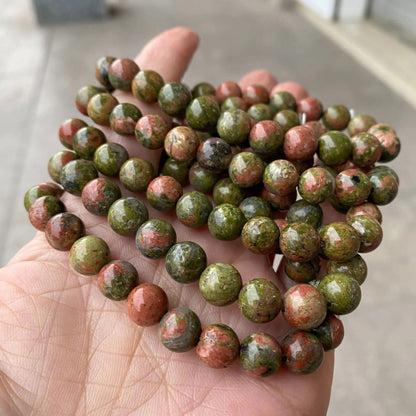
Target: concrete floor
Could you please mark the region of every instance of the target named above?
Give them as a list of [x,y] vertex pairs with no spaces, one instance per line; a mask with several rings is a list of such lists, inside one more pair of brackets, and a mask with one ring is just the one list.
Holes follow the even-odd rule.
[[384,242],[378,250],[365,256],[371,273],[363,287],[363,300],[357,311],[343,319],[347,337],[337,351],[335,376],[329,414],[335,416],[402,415],[416,415],[415,370],[416,336],[411,326],[416,317],[413,234],[415,230],[416,184],[412,160],[415,154],[414,125],[415,109],[371,74],[295,11],[281,10],[278,2],[262,0],[254,2],[237,0],[201,2],[186,0],[129,0],[119,1],[116,15],[104,21],[39,28],[35,23],[28,0],[13,2],[2,1],[0,20],[0,55],[4,58],[0,70],[1,111],[0,115],[2,159],[0,165],[1,180],[0,189],[0,241],[1,265],[5,263],[34,233],[27,218],[22,202],[25,190],[31,186],[49,179],[46,169],[47,158],[61,148],[57,135],[58,125],[68,117],[79,117],[73,103],[74,93],[82,85],[94,83],[93,64],[101,55],[134,56],[151,36],[165,29],[178,25],[189,26],[200,33],[201,44],[185,82],[191,85],[202,80],[210,80],[214,85],[225,79],[238,79],[251,69],[264,68],[275,74],[280,81],[294,80],[306,86],[312,96],[320,98],[325,105],[343,103],[359,112],[369,112],[379,120],[395,126],[402,140],[403,151],[399,159],[390,164],[401,176],[400,194],[392,204],[383,208]]

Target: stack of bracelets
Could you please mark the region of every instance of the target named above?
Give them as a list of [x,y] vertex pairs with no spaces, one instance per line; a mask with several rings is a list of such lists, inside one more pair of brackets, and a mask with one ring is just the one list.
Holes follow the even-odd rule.
[[[344,329],[338,315],[351,313],[361,300],[360,286],[367,277],[367,266],[360,254],[374,250],[382,241],[381,214],[378,206],[388,204],[398,194],[398,175],[383,163],[393,160],[400,152],[400,142],[394,129],[368,115],[354,115],[344,105],[331,105],[324,110],[320,101],[303,93],[297,98],[280,84],[272,95],[260,84],[249,85],[243,92],[236,82],[225,81],[216,88],[203,81],[191,90],[181,82],[166,82],[153,70],[141,70],[133,60],[104,57],[97,62],[95,74],[102,87],[84,86],[76,94],[76,107],[96,124],[108,126],[118,135],[134,137],[146,149],[165,149],[159,173],[149,161],[131,157],[122,145],[107,141],[103,131],[77,118],[68,119],[59,128],[59,139],[67,149],[54,154],[48,162],[49,175],[57,183],[45,182],[26,191],[24,201],[32,226],[44,232],[49,245],[58,250],[68,250],[71,267],[81,275],[97,275],[97,284],[104,296],[115,301],[126,300],[128,315],[135,324],[144,327],[159,324],[159,338],[164,346],[173,352],[184,352],[194,348],[203,362],[211,368],[225,368],[238,357],[244,370],[250,375],[265,376],[273,374],[283,362],[293,372],[305,374],[315,371],[321,364],[325,350],[335,349],[343,339]],[[151,259],[165,259],[166,271],[179,285],[199,281],[199,292],[207,303],[220,307],[237,301],[244,317],[255,323],[271,322],[280,312],[294,329],[280,344],[272,335],[260,331],[250,334],[240,342],[234,330],[224,323],[215,323],[203,328],[197,314],[185,307],[168,308],[168,296],[162,288],[152,283],[138,284],[138,273],[131,263],[121,260],[110,261],[109,247],[103,239],[86,233],[81,218],[68,212],[60,198],[64,191],[80,197],[85,208],[94,215],[107,216],[111,230],[122,236],[134,236],[139,253]],[[133,193],[145,193],[148,203],[158,211],[175,211],[179,221],[187,227],[207,227],[212,236],[221,240],[240,239],[250,252],[271,257],[282,253],[284,271],[294,283],[282,296],[276,284],[267,279],[255,278],[243,285],[240,273],[234,266],[224,263],[207,264],[207,257],[202,247],[193,241],[177,242],[174,227],[164,219],[149,219],[147,206],[138,197],[123,197],[119,184]],[[135,105],[118,101],[111,93],[115,89],[131,92],[141,102],[158,104],[168,117],[155,114],[143,115]],[[345,220],[323,224],[321,203],[328,200],[337,211],[345,214]],[[183,187],[189,183],[194,189],[183,194]],[[318,277],[322,264],[327,271],[326,276]]]

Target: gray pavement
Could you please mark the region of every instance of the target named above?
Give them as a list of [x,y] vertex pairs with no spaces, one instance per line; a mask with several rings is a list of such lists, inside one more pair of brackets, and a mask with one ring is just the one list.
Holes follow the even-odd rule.
[[365,256],[370,272],[364,285],[362,303],[352,315],[343,319],[346,332],[345,340],[337,351],[335,375],[329,415],[334,416],[400,415],[409,416],[416,414],[415,369],[416,336],[412,328],[416,317],[414,255],[416,193],[414,161],[416,142],[414,138],[415,110],[340,49],[297,13],[281,9],[276,2],[263,0],[254,2],[237,0],[197,2],[189,0],[117,1],[117,13],[111,18],[96,22],[40,27],[35,24],[29,1],[9,2],[2,0],[0,19],[0,54],[3,58],[0,73],[1,106],[0,119],[1,130],[0,239],[1,265],[5,263],[34,233],[23,208],[22,199],[25,190],[31,186],[49,179],[45,166],[49,156],[61,149],[56,130],[65,118],[78,116],[73,103],[74,94],[80,86],[94,82],[93,63],[101,55],[132,56],[153,36],[164,29],[183,24],[194,29],[201,35],[201,44],[193,63],[184,80],[190,85],[203,80],[217,84],[226,78],[238,80],[244,73],[257,68],[269,69],[281,81],[294,80],[304,85],[312,96],[320,98],[325,105],[343,103],[359,112],[368,112],[381,121],[395,126],[402,141],[403,149],[400,159],[390,164],[399,173],[401,180],[400,194],[392,204],[383,208],[384,241],[378,250]]

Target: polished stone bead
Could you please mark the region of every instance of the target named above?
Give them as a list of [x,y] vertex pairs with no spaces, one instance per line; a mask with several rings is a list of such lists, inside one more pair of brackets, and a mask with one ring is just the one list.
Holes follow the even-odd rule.
[[113,110],[119,103],[117,99],[113,95],[109,93],[102,93],[94,95],[89,101],[87,108],[87,113],[90,118],[97,124],[106,126],[110,125],[110,115]]
[[227,203],[216,206],[211,212],[208,219],[208,228],[211,234],[216,238],[220,240],[233,240],[239,237],[246,220],[240,209],[236,206]]
[[258,254],[266,255],[275,253],[277,248],[279,245],[279,238],[280,232],[278,227],[274,221],[271,218],[258,216],[247,221],[242,230],[241,235],[243,245],[253,253]]
[[220,138],[209,138],[200,144],[197,150],[197,160],[199,164],[202,168],[212,172],[220,173],[228,168],[230,162],[233,156],[232,148],[227,142]]
[[135,127],[137,122],[142,116],[140,109],[134,105],[129,103],[122,103],[115,106],[111,112],[109,118],[109,122],[112,130],[118,134],[123,135],[133,135],[135,132]]
[[89,181],[98,177],[98,172],[94,165],[90,162],[81,159],[77,159],[69,162],[62,167],[60,178],[60,182],[64,189],[66,191],[74,195],[80,196],[84,187]]
[[163,147],[165,138],[169,130],[167,122],[160,116],[156,114],[150,114],[142,117],[137,121],[134,132],[137,140],[140,144],[149,149],[158,149]]
[[171,82],[165,84],[159,91],[158,97],[158,101],[159,105],[163,111],[167,114],[171,116],[181,116],[185,114],[186,109],[192,98],[192,94],[188,87],[184,84],[179,82]]
[[242,211],[247,221],[257,216],[270,217],[271,215],[271,208],[269,203],[264,199],[260,197],[256,196],[251,196],[244,199],[239,205],[240,210]]
[[100,82],[101,85],[108,89],[113,89],[108,77],[109,69],[109,68],[112,62],[113,62],[117,59],[114,57],[108,56],[104,56],[99,59],[96,64],[95,69],[95,75],[96,79]]
[[33,202],[38,198],[42,196],[49,195],[58,196],[58,197],[62,195],[63,191],[62,187],[54,183],[50,182],[46,182],[38,185],[34,186],[27,190],[24,196],[24,206],[27,212],[28,211]]
[[128,197],[119,199],[112,204],[108,213],[108,221],[110,226],[117,234],[125,236],[134,236],[141,225],[148,220],[148,211],[143,202],[136,198],[132,197]]
[[37,229],[41,231],[44,231],[46,227],[49,220],[55,215],[66,211],[65,205],[63,203],[57,196],[51,195],[46,195],[36,198],[30,206],[28,211],[29,215],[29,219],[32,225]]
[[340,272],[349,275],[355,279],[361,285],[366,280],[368,269],[365,260],[358,254],[349,260],[344,262],[340,262],[332,260],[329,260],[327,264],[327,270],[329,274],[336,273]]
[[197,191],[193,191],[184,194],[178,201],[176,205],[176,214],[179,221],[183,224],[192,228],[197,228],[207,224],[209,216],[213,208],[212,202],[204,193]]
[[139,66],[132,60],[128,58],[119,58],[112,62],[109,67],[108,74],[108,78],[113,88],[119,89],[125,91],[130,91],[131,87],[132,81],[136,75],[140,70]]
[[169,211],[175,209],[176,203],[183,193],[182,185],[174,178],[169,176],[159,176],[152,180],[149,184],[146,191],[146,197],[149,203],[156,209],[160,211]]
[[323,213],[322,209],[319,205],[310,203],[304,200],[298,200],[291,205],[288,210],[286,216],[289,223],[299,222],[303,222],[308,224],[317,229],[322,223]]
[[217,101],[215,97],[211,95],[205,95],[193,99],[187,107],[186,110],[186,121],[188,125],[194,129],[211,132],[215,129],[218,120],[220,116],[220,108]]
[[350,158],[352,151],[352,145],[348,136],[341,132],[337,131],[329,131],[319,137],[318,142],[318,149],[317,153],[320,160],[325,164],[331,166],[339,165],[346,162]]
[[197,151],[199,144],[199,139],[194,130],[189,127],[183,126],[178,126],[170,130],[165,137],[164,144],[165,150],[169,157],[171,157],[178,161],[183,162],[191,162],[196,156]]
[[133,192],[142,192],[146,190],[149,184],[155,176],[155,172],[152,164],[146,160],[139,158],[132,158],[124,162],[120,169],[119,176],[120,181],[125,188]]
[[134,78],[132,82],[131,89],[134,96],[139,100],[143,102],[149,103],[153,103],[157,101],[159,92],[164,85],[164,81],[161,75],[155,71],[151,70],[142,70],[137,73]]
[[347,107],[343,105],[331,105],[324,111],[322,119],[325,126],[330,130],[338,130],[340,131],[346,129],[350,121],[350,113]]
[[290,194],[295,191],[299,178],[299,174],[292,162],[282,159],[278,159],[268,164],[264,171],[263,180],[265,188],[270,192],[281,196]]
[[237,109],[235,110],[226,111],[221,114],[218,120],[217,126],[217,130],[220,137],[222,139],[231,145],[241,144],[247,139],[251,129],[252,125],[250,117],[246,112],[242,110]]
[[94,215],[103,216],[107,216],[110,206],[121,197],[121,192],[119,186],[111,180],[107,178],[97,178],[88,182],[83,188],[81,196],[81,200],[85,208]]
[[55,182],[60,183],[60,178],[62,167],[70,161],[78,159],[80,157],[75,153],[68,150],[65,150],[58,152],[51,156],[48,162],[48,167],[47,165],[49,175]]
[[106,142],[106,137],[103,132],[99,129],[94,127],[89,126],[89,127],[82,128],[75,133],[73,143],[73,149],[78,156],[83,159],[89,160],[93,160],[96,149]]
[[57,214],[50,218],[46,225],[45,232],[45,236],[49,244],[55,249],[62,251],[69,251],[74,242],[85,235],[85,228],[81,219],[72,213],[66,212],[61,213]]
[[113,176],[117,176],[123,163],[129,159],[129,155],[126,149],[121,145],[117,143],[112,142],[106,143],[97,148],[94,154],[94,163],[97,169],[104,175],[112,177]]
[[88,126],[87,123],[80,119],[76,118],[70,118],[65,121],[60,125],[58,133],[61,144],[71,150],[73,149],[73,141],[75,133],[80,129]]
[[214,202],[218,205],[226,203],[231,204],[237,206],[241,203],[245,196],[244,190],[242,189],[229,178],[223,178],[218,181],[215,185],[213,189],[213,196]]

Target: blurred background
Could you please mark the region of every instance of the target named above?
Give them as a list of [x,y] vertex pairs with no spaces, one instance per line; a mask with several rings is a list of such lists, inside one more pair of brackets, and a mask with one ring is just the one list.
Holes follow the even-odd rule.
[[369,276],[363,287],[363,302],[352,315],[343,318],[346,336],[336,355],[335,375],[329,416],[416,415],[415,374],[416,336],[412,326],[416,317],[414,255],[416,180],[413,165],[415,156],[416,62],[416,2],[412,0],[328,0],[302,0],[298,2],[285,0],[215,0],[200,2],[189,0],[26,0],[12,1],[0,0],[0,54],[3,58],[0,70],[1,179],[0,184],[0,264],[4,265],[20,247],[35,234],[23,206],[23,193],[33,185],[49,180],[46,166],[49,156],[61,149],[57,133],[59,125],[69,117],[81,117],[74,107],[75,92],[83,85],[96,84],[93,65],[100,56],[133,57],[149,39],[161,31],[177,25],[185,25],[197,31],[201,38],[200,47],[184,80],[190,87],[203,80],[216,85],[226,79],[237,80],[252,69],[263,68],[275,74],[279,81],[295,81],[305,86],[311,96],[319,98],[325,105],[344,104],[360,113],[372,114],[378,121],[394,125],[402,142],[402,154],[389,165],[398,172],[401,181],[399,195],[391,205],[382,207],[384,238],[381,248],[364,256],[369,268]]

